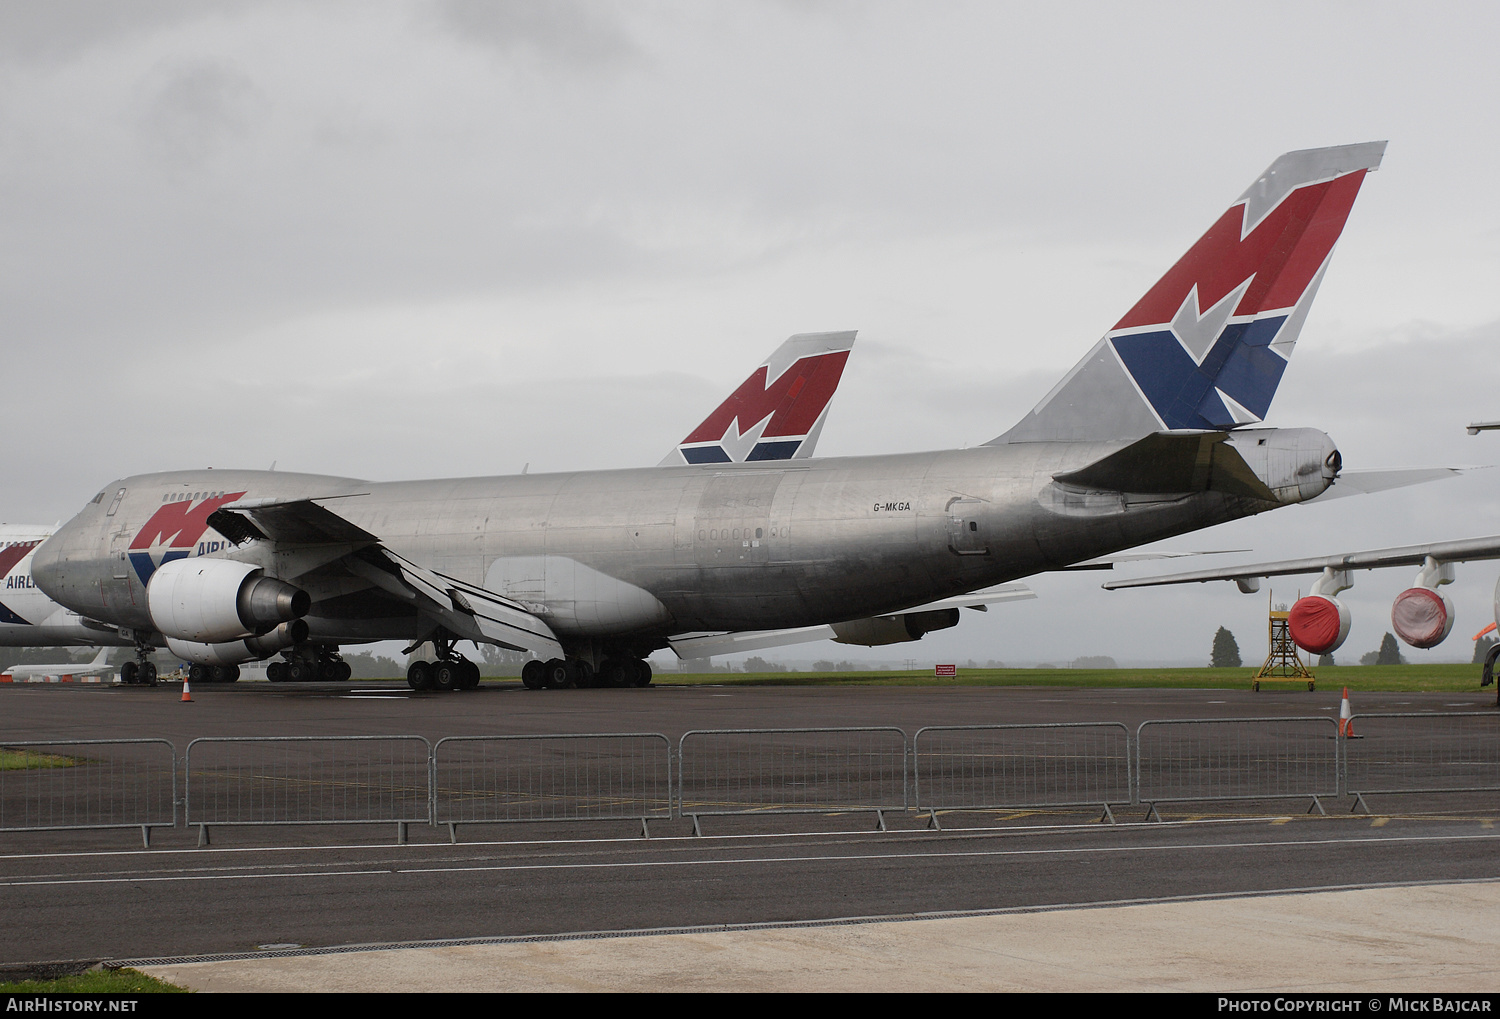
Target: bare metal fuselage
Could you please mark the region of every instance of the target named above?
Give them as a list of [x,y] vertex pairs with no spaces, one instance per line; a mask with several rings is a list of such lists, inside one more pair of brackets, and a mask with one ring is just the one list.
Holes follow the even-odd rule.
[[[141,632],[152,631],[139,550],[130,550],[160,507],[181,494],[240,493],[243,500],[315,498],[401,555],[432,570],[527,604],[567,645],[592,640],[644,651],[682,632],[804,626],[885,614],[1273,508],[1315,493],[1269,500],[1216,491],[1139,495],[1067,485],[1053,479],[1121,449],[1122,443],[1034,442],[922,453],[709,467],[681,467],[385,483],[312,475],[221,470],[145,475],[118,481],[36,551],[33,573],[45,593],[78,613]],[[379,590],[340,563],[347,550],[332,546],[321,556],[231,544],[209,530],[196,536],[163,536],[149,553],[247,558],[312,593],[312,639],[331,643],[420,637],[429,623],[420,610]]]

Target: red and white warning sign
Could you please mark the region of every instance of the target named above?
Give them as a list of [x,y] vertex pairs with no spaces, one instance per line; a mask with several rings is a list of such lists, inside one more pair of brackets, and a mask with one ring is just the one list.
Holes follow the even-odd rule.
[[948,677],[956,677],[956,664],[937,664],[935,667],[935,677],[939,678]]

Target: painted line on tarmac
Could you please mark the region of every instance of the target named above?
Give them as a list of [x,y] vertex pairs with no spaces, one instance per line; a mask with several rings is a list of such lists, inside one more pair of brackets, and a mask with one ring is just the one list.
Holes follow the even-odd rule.
[[923,852],[754,857],[707,859],[565,863],[496,864],[409,868],[397,867],[340,871],[290,871],[260,874],[180,874],[86,878],[47,878],[0,881],[0,888],[186,881],[222,881],[278,879],[302,879],[353,876],[600,870],[798,864],[1031,857],[1058,857],[1119,854],[1339,846],[1392,845],[1411,843],[1492,842],[1500,838],[1500,835],[1362,837],[1351,839],[1250,841],[1231,843],[1194,843],[1153,846],[1128,846],[993,850],[962,852]]

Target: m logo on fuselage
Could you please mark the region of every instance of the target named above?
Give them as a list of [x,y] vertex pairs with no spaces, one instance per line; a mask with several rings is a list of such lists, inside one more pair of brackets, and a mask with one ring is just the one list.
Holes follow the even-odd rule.
[[[147,584],[159,565],[194,554],[194,546],[208,529],[208,517],[222,506],[241,499],[246,492],[219,494],[197,502],[190,499],[162,504],[129,544],[129,559],[142,584]],[[207,549],[206,545],[197,552],[202,555]],[[218,548],[223,546],[218,543],[209,543]]]

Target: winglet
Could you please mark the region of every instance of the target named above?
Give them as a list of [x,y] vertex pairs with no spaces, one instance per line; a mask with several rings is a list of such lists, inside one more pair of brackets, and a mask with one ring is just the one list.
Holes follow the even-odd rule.
[[856,336],[856,331],[794,334],[754,370],[734,392],[666,456],[659,466],[809,458],[813,452]]
[[1129,441],[1162,429],[1226,430],[1261,421],[1266,415],[1329,260],[1366,173],[1380,167],[1385,141],[1289,152],[1272,163],[1031,413],[991,444],[1034,441]]

